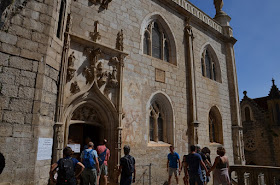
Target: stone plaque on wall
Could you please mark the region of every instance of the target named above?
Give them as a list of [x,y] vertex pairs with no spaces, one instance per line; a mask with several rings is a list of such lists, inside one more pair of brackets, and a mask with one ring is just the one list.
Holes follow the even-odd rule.
[[165,83],[165,71],[164,71],[160,69],[157,69],[156,67],[155,72],[155,81]]

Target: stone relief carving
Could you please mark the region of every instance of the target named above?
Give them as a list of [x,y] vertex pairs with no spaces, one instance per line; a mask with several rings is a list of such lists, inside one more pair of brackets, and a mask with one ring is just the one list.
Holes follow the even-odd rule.
[[19,13],[26,5],[29,0],[21,1],[23,0],[0,0],[0,14],[1,18],[0,23],[0,28],[1,30],[5,30],[9,27],[12,17]]
[[109,61],[109,65],[111,65],[113,67],[112,72],[108,73],[110,74],[109,77],[109,83],[108,85],[112,88],[114,88],[118,86],[117,71],[117,67],[118,63],[120,63],[118,58],[116,57],[112,57]]
[[103,85],[107,83],[108,76],[108,72],[103,70],[103,64],[101,61],[97,66],[97,79],[98,77],[97,81],[99,88],[103,86]]
[[72,94],[76,94],[76,93],[80,92],[80,89],[76,81],[72,83],[71,82],[70,91]]
[[113,1],[111,0],[89,0],[91,3],[96,4],[100,4],[100,8],[105,9],[107,10],[108,8],[109,3]]
[[190,18],[186,18],[185,22],[186,24],[185,29],[185,33],[192,38],[194,38],[193,34],[192,27],[190,24]]
[[118,31],[116,42],[116,49],[121,50],[119,51],[123,51],[124,48],[123,43],[123,31],[122,29],[119,33]]
[[97,48],[99,49],[86,48],[85,51],[89,56],[89,61],[90,65],[85,67],[84,71],[83,72],[84,77],[85,75],[86,81],[87,84],[93,82],[96,78],[95,74],[96,76],[96,67],[97,67],[96,65],[102,52],[101,49]]
[[76,59],[75,55],[74,57],[74,52],[72,52],[68,59],[68,63],[67,74],[67,82],[71,81],[71,80],[74,76],[76,69],[74,67],[74,63]]
[[[98,49],[86,48],[86,52],[88,55],[89,63],[90,65],[85,67],[83,73],[86,79],[86,84],[91,83],[95,81],[97,85],[100,90],[106,97],[110,99],[110,93],[111,95],[113,89],[117,87],[119,83],[118,80],[118,65],[122,65],[121,64],[118,57],[112,57],[108,60],[106,60],[106,56],[103,56],[102,60],[99,59],[102,52],[100,49]],[[103,67],[106,63],[107,68]]]
[[80,108],[74,112],[72,119],[73,120],[89,121],[93,121],[100,122],[100,119],[99,119],[97,111],[93,108],[88,106],[83,106],[85,107]]
[[96,42],[100,40],[101,39],[101,35],[100,35],[98,27],[99,23],[99,21],[95,21],[94,26],[95,26],[94,31],[95,32],[90,32],[90,35],[93,41]]

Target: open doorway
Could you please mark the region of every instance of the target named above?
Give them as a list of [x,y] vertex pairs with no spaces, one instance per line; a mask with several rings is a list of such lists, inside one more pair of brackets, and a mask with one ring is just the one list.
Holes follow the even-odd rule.
[[74,152],[74,153],[73,157],[78,158],[76,159],[80,160],[80,156],[82,151],[84,150],[88,142],[91,141],[94,143],[94,147],[96,148],[97,146],[101,144],[104,138],[104,129],[103,127],[89,124],[81,123],[74,123],[76,124],[71,124],[69,127],[68,143],[67,145],[71,147]]

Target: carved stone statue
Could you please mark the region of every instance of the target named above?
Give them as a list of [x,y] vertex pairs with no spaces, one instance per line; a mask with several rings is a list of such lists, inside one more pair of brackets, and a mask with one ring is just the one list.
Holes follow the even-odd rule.
[[117,70],[116,66],[113,66],[113,70],[111,74],[110,72],[110,86],[112,87],[116,87],[118,85],[117,74]]
[[113,0],[103,0],[101,4],[101,8],[106,9],[108,9],[108,4]]
[[95,32],[90,32],[90,35],[93,41],[95,42],[100,40],[101,38],[101,36],[98,29],[99,21],[95,21],[94,26],[95,26],[94,31]]
[[94,70],[93,70],[87,66],[86,66],[83,72],[84,77],[85,75],[86,81],[87,84],[93,82],[94,78]]
[[220,14],[224,14],[224,12],[222,10],[223,4],[223,0],[214,0],[214,3],[216,11],[216,16]]
[[74,76],[76,69],[74,67],[74,62],[76,59],[75,55],[74,57],[74,52],[72,52],[68,59],[68,63],[67,74],[67,82],[71,81],[71,80]]
[[72,83],[70,87],[70,91],[72,94],[76,94],[76,93],[80,92],[80,89],[76,81]]
[[123,51],[124,48],[123,43],[123,30],[119,31],[121,32],[118,32],[117,36],[116,45],[116,49],[121,50],[119,51]]
[[103,64],[101,61],[97,66],[97,73],[98,73],[97,75],[98,79],[97,81],[99,88],[105,84],[106,84],[108,78],[108,74],[107,71],[103,71]]

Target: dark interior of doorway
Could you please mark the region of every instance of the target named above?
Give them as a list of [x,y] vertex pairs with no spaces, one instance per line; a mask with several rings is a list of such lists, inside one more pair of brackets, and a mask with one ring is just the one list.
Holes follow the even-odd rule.
[[95,147],[101,144],[102,140],[103,140],[102,135],[103,130],[102,127],[97,126],[88,124],[84,124],[80,123],[78,124],[74,124],[70,125],[69,129],[68,144],[80,144],[80,153],[75,153],[74,156],[75,157],[78,159],[80,159],[80,155],[81,153],[85,148],[89,139],[93,142]]

